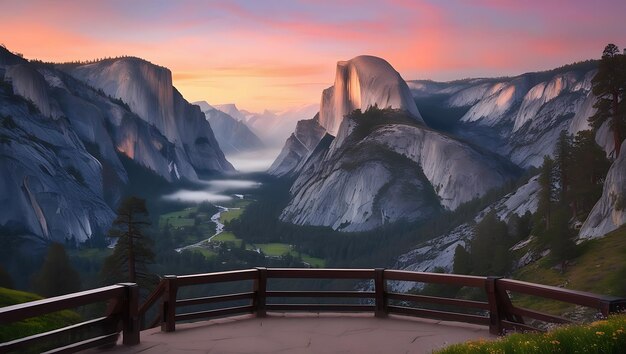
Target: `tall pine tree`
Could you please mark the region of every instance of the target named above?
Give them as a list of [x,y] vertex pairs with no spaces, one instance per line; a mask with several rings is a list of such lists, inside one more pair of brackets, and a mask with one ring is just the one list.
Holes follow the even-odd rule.
[[129,197],[122,202],[117,211],[118,217],[114,220],[112,228],[109,231],[109,236],[117,239],[113,254],[105,259],[102,271],[103,277],[107,283],[123,281],[135,282],[144,287],[149,287],[155,277],[148,272],[148,264],[153,263],[155,255],[152,250],[152,241],[144,235],[145,228],[149,226],[148,211],[145,204],[145,200],[135,197]]
[[588,120],[592,126],[596,131],[605,121],[609,120],[609,127],[613,134],[615,157],[618,157],[624,135],[626,120],[626,104],[624,100],[626,93],[626,55],[619,54],[619,48],[613,44],[608,44],[604,49],[597,73],[592,80],[592,91],[597,98],[597,102],[594,106],[598,111]]
[[79,291],[81,284],[79,273],[73,268],[66,253],[64,246],[58,243],[52,243],[49,247],[43,264],[39,272],[33,277],[33,288],[35,292],[43,296],[48,297],[56,296]]

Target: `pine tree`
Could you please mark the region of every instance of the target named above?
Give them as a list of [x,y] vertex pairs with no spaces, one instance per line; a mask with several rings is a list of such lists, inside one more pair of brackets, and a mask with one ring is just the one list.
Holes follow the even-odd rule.
[[461,245],[457,245],[455,251],[453,267],[453,273],[458,274],[472,274],[471,260],[471,256],[469,252]]
[[541,226],[546,229],[550,228],[551,207],[553,200],[554,191],[555,187],[553,175],[554,169],[554,161],[548,156],[544,156],[544,161],[540,169],[540,173],[538,178],[538,182],[540,187],[538,205],[536,214],[538,218],[536,225]]
[[568,194],[570,190],[570,178],[569,174],[571,170],[571,166],[573,165],[572,158],[572,138],[564,129],[560,134],[555,149],[555,166],[558,174],[559,190],[559,199],[564,200],[568,199]]
[[123,201],[117,211],[118,217],[113,221],[113,225],[109,232],[109,236],[117,239],[113,254],[105,259],[102,271],[105,281],[110,282],[126,281],[138,283],[141,287],[148,287],[155,278],[148,271],[148,264],[153,263],[155,258],[152,248],[152,241],[144,235],[144,229],[150,225],[145,200],[135,197],[130,197]]
[[510,265],[509,242],[508,228],[505,222],[500,221],[495,211],[491,211],[475,226],[474,231],[475,236],[471,243],[470,249],[471,253],[471,264],[474,274],[479,275],[502,275],[507,271]]
[[626,92],[626,56],[619,53],[619,48],[613,44],[608,44],[605,48],[599,65],[597,73],[592,80],[592,91],[597,98],[597,102],[594,106],[597,110],[596,114],[589,118],[590,125],[596,130],[606,121],[609,120],[609,127],[613,133],[614,147],[615,157],[618,157],[623,139],[626,122],[625,114],[626,109],[624,100],[624,96]]
[[561,271],[565,273],[567,261],[575,256],[576,251],[576,247],[573,240],[574,232],[570,229],[569,224],[568,208],[564,204],[556,208],[553,214],[553,222],[551,228],[548,230],[550,247],[552,256],[557,260],[561,262]]
[[578,133],[574,139],[572,147],[572,164],[570,165],[571,185],[571,191],[569,194],[569,203],[574,206],[576,212],[575,216],[582,220],[586,217],[602,194],[603,183],[610,166],[610,163],[606,157],[605,153],[595,141],[595,135],[591,130],[586,130]]
[[56,296],[79,291],[81,286],[80,276],[76,270],[71,265],[68,257],[63,246],[58,243],[52,243],[49,247],[45,260],[39,272],[33,277],[33,288],[35,292],[43,296],[48,297]]

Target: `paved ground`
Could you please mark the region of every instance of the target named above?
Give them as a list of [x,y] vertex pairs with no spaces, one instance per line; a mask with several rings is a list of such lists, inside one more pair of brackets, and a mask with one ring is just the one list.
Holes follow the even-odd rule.
[[450,344],[481,338],[493,338],[486,327],[462,323],[450,322],[394,316],[384,319],[379,319],[367,314],[271,314],[266,318],[258,318],[251,316],[240,316],[223,319],[185,324],[178,324],[175,332],[163,333],[157,328],[141,332],[141,345],[131,347],[117,346],[108,350],[92,350],[88,353],[141,353],[145,354],[160,353],[430,353],[434,350]]

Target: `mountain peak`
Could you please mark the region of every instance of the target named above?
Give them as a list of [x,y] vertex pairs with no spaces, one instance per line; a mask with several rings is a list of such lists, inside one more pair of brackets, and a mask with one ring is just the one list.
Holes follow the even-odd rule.
[[347,61],[338,61],[337,66],[334,86],[323,91],[320,108],[320,124],[331,134],[336,135],[343,117],[354,110],[358,109],[365,110],[373,105],[383,108],[392,108],[404,110],[419,122],[424,123],[406,83],[397,71],[384,59],[368,55],[361,55]]

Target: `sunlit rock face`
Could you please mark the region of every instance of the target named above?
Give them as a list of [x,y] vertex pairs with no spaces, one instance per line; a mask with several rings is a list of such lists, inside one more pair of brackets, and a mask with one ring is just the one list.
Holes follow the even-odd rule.
[[130,110],[147,123],[154,126],[169,141],[175,145],[176,154],[182,157],[186,155],[186,159],[196,171],[233,171],[234,169],[225,158],[210,126],[199,107],[189,104],[172,85],[171,72],[166,68],[158,66],[137,58],[121,58],[100,61],[95,63],[80,65],[62,65],[62,69],[78,79],[114,98],[120,99],[129,106]]
[[[0,227],[48,241],[64,242],[69,239],[81,242],[96,234],[105,233],[114,217],[114,211],[130,178],[145,178],[136,174],[155,175],[172,182],[179,180],[195,180],[199,171],[229,171],[233,168],[225,159],[199,107],[188,104],[174,88],[170,87],[171,106],[158,108],[150,113],[171,112],[174,120],[176,139],[171,140],[157,126],[157,121],[150,121],[132,111],[129,105],[66,73],[76,66],[45,64],[23,60],[0,47],[0,191],[0,202],[11,207],[0,209]],[[143,90],[149,91],[160,86],[159,82],[169,82],[160,68]],[[129,92],[135,92],[137,98],[149,93],[139,93],[136,84],[126,84]],[[142,65],[134,73],[148,76],[148,70]],[[132,76],[124,76],[120,70],[120,80],[132,80]],[[133,175],[126,168],[135,164]],[[168,129],[168,122],[163,121],[163,129]],[[163,96],[155,92],[155,97]]]
[[[322,92],[318,127],[311,121],[300,122],[295,132],[288,140],[269,172],[278,176],[289,175],[297,177],[291,188],[292,199],[281,215],[281,220],[297,224],[329,226],[341,231],[359,231],[372,229],[387,223],[402,220],[422,220],[434,215],[443,209],[454,209],[462,203],[482,195],[490,189],[502,185],[516,174],[516,169],[503,158],[427,128],[417,108],[407,85],[397,72],[383,59],[367,56],[362,56],[338,64],[334,86]],[[387,110],[372,110],[373,114],[367,109],[376,106]],[[360,109],[364,114],[351,113]],[[323,138],[322,129],[328,134]],[[317,140],[317,146],[310,145]]]
[[339,133],[339,128],[344,117],[356,109],[365,110],[370,107],[375,106],[382,108],[393,108],[405,111],[416,122],[423,123],[422,119],[406,83],[395,69],[383,59],[371,56],[359,56],[347,61],[341,61],[337,63],[336,73],[334,86],[323,91],[319,108],[319,112],[314,119],[316,123],[299,123],[294,133],[287,140],[280,154],[269,170],[270,174],[280,176],[296,172],[296,166],[301,165],[306,161],[308,155],[313,150],[314,144],[303,143],[302,137],[313,137],[316,142],[323,136],[319,127],[323,128],[327,133],[337,137]]
[[579,238],[586,239],[601,237],[614,230],[626,223],[626,143],[623,142],[619,156],[613,163],[606,177],[601,198],[595,205],[581,229],[579,234]]
[[396,110],[385,110],[380,113],[366,118],[353,115],[346,116],[342,122],[337,137],[330,141],[325,137],[304,162],[291,189],[292,199],[280,216],[283,221],[304,225],[321,225],[344,231],[359,231],[372,229],[387,223],[402,220],[420,220],[433,216],[443,208],[454,209],[461,203],[482,195],[490,189],[500,185],[511,179],[516,172],[507,162],[493,154],[485,152],[429,129],[405,112]]
[[[6,80],[12,82],[13,89],[13,93],[21,96],[31,101],[41,112],[45,116],[51,116],[53,111],[51,105],[48,95],[46,82],[41,74],[24,62],[23,64],[12,65],[7,67],[5,75]],[[58,110],[55,110],[56,116],[58,116]]]
[[325,129],[319,125],[317,116],[316,118],[307,120],[302,120],[298,122],[294,132],[287,140],[279,155],[270,167],[268,173],[277,176],[281,176],[295,174],[299,172],[298,168],[311,153],[326,133]]
[[336,135],[342,120],[345,115],[356,109],[365,110],[369,107],[376,105],[381,108],[394,108],[407,111],[417,122],[423,122],[406,83],[397,71],[387,62],[383,59],[371,56],[359,56],[350,60],[337,62],[337,66],[334,86],[324,91],[321,99],[319,121],[320,125],[326,129],[329,134]]
[[[564,130],[572,134],[589,128],[587,119],[596,112],[593,106],[595,99],[591,90],[591,80],[596,72],[597,64],[592,61],[567,66],[550,71],[525,74],[510,78],[460,80],[446,83],[427,81],[412,81],[408,83],[419,106],[435,102],[442,112],[456,110],[454,117],[445,117],[455,121],[449,132],[500,154],[522,167],[540,166],[544,155],[552,153],[559,134]],[[607,127],[601,127],[595,139],[610,155],[613,148],[608,138]]]

